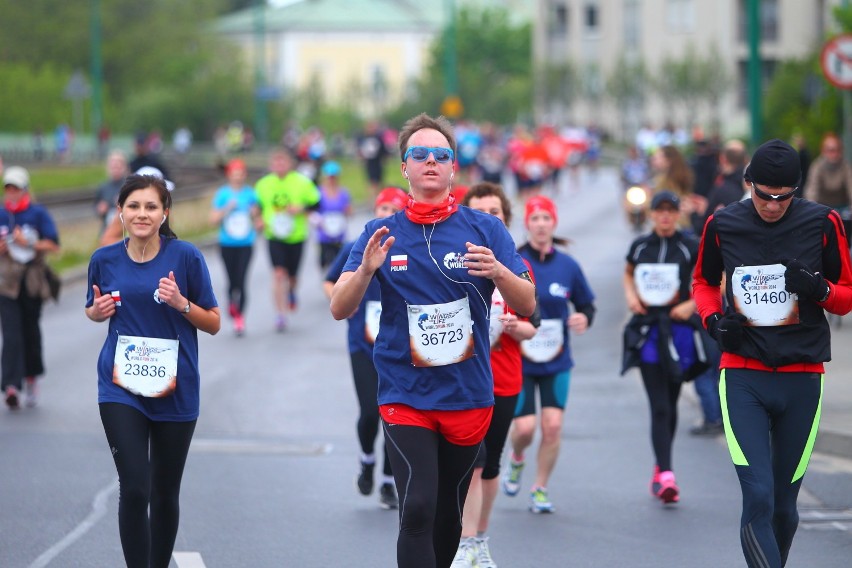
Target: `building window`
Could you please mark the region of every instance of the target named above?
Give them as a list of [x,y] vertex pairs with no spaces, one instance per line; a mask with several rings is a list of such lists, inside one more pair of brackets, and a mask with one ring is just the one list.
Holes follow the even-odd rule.
[[585,28],[587,33],[594,34],[599,33],[599,7],[595,4],[590,3],[585,5],[584,12]]
[[[739,108],[747,111],[749,103],[749,79],[748,60],[738,62],[738,92],[737,103]],[[765,90],[771,83],[777,68],[777,61],[765,59],[761,61],[761,90],[765,95]]]
[[548,30],[551,37],[555,39],[566,38],[568,33],[569,19],[568,6],[562,2],[557,2],[552,4],[551,5],[551,11]]
[[[760,37],[761,41],[774,42],[778,41],[779,37],[779,11],[778,0],[759,0]],[[753,0],[739,0],[738,7],[738,33],[740,42],[747,42],[749,25],[748,18],[748,4]]]
[[673,33],[689,33],[693,32],[695,28],[694,5],[693,0],[667,0],[667,23],[669,31]]
[[640,44],[641,14],[640,11],[639,0],[624,0],[624,8],[623,12],[624,24],[624,46],[629,49],[638,48]]

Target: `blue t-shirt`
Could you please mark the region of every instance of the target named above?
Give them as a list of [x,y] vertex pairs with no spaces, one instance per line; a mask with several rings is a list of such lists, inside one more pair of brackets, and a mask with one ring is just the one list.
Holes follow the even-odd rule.
[[[192,243],[161,237],[161,248],[157,256],[147,262],[136,263],[127,256],[125,240],[99,249],[93,253],[89,265],[86,307],[91,307],[94,299],[92,284],[98,285],[102,294],[118,293],[120,304],[116,306],[116,314],[109,319],[107,336],[98,359],[98,403],[122,403],[136,408],[153,421],[188,421],[196,419],[199,413],[199,388],[200,384],[197,330],[181,312],[159,301],[155,296],[160,278],[165,277],[172,271],[182,295],[201,308],[207,309],[218,307],[207,266],[201,253]],[[119,335],[175,339],[179,341],[177,386],[173,394],[162,398],[153,398],[138,396],[113,383],[114,355]]]
[[20,227],[26,236],[31,231],[36,234],[38,239],[46,239],[59,243],[58,231],[54,221],[44,206],[36,203],[31,203],[27,209],[18,213],[11,213],[6,208],[0,209],[0,232],[4,236],[12,233],[15,227]]
[[256,232],[251,217],[252,207],[259,204],[253,188],[247,185],[237,190],[227,184],[219,188],[213,199],[212,208],[219,211],[229,205],[234,200],[237,205],[224,217],[220,225],[219,236],[219,242],[221,246],[234,247],[252,246],[256,237]]
[[577,309],[594,303],[594,295],[577,261],[569,255],[555,249],[546,255],[543,262],[538,252],[532,249],[528,244],[520,248],[520,255],[530,263],[536,282],[540,311],[542,320],[561,320],[562,326],[563,347],[561,351],[554,359],[544,362],[535,362],[523,357],[523,373],[530,375],[545,375],[554,374],[569,370],[574,366],[571,355],[567,322],[570,313],[569,302]]
[[349,191],[345,188],[339,188],[337,195],[332,197],[324,187],[320,187],[321,197],[317,211],[320,217],[320,221],[317,230],[317,238],[319,243],[340,243],[346,238],[347,219],[346,214],[351,204],[351,197]]
[[[361,352],[373,355],[373,342],[369,339],[370,335],[367,328],[366,317],[367,310],[379,308],[374,302],[381,302],[381,296],[380,287],[377,279],[372,279],[357,310],[348,320],[348,347],[350,353]],[[345,244],[328,269],[325,279],[329,282],[336,283],[342,273],[355,241]]]
[[[412,223],[402,211],[388,218],[369,221],[354,245],[343,272],[355,271],[360,266],[367,241],[379,227],[386,226],[395,240],[384,263],[375,274],[381,288],[382,309],[379,333],[374,347],[373,358],[379,377],[378,404],[402,403],[423,410],[460,410],[493,406],[493,381],[491,372],[488,330],[491,299],[495,287],[492,280],[470,276],[463,262],[467,242],[488,247],[499,261],[515,274],[526,273],[527,268],[515,250],[513,241],[505,226],[496,217],[461,206],[455,213],[441,223],[426,225]],[[431,308],[422,312],[421,318],[434,318],[421,323],[430,333],[409,335],[409,307],[451,303],[466,298],[469,305],[472,323],[472,356],[459,362],[438,366],[415,366],[412,351],[420,341],[442,341],[439,318],[452,315]]]

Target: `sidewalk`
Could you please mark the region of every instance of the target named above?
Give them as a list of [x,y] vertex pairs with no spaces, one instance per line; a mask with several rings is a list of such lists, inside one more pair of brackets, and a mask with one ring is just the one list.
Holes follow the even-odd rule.
[[839,321],[835,319],[831,324],[832,340],[832,361],[826,364],[826,368],[822,408],[821,428],[816,441],[815,451],[838,455],[842,457],[852,459],[852,316],[846,316]]

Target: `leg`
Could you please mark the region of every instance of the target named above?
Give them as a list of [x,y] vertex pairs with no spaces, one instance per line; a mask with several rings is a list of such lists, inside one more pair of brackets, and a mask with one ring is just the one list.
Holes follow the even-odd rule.
[[518,398],[515,413],[515,418],[512,424],[510,440],[514,459],[523,460],[525,450],[531,445],[534,437],[536,424],[535,407],[535,393],[537,381],[535,377],[524,375],[523,380],[523,388]]
[[268,245],[270,257],[270,261],[273,268],[273,283],[272,288],[273,298],[273,302],[278,315],[278,322],[277,326],[279,330],[283,330],[284,323],[283,322],[287,312],[288,302],[287,303],[288,281],[285,266],[286,256],[284,243],[279,241],[269,240]]
[[238,299],[237,307],[240,314],[244,314],[247,304],[247,295],[246,280],[251,259],[253,253],[253,249],[250,245],[243,247],[238,247],[238,258],[234,278],[234,286]]
[[676,416],[671,401],[668,377],[664,374],[660,364],[642,364],[640,368],[642,378],[648,399],[651,417],[651,439],[657,465],[661,471],[668,471],[672,470],[671,459],[672,439],[673,435],[672,428],[672,422],[676,422]]
[[22,326],[24,345],[24,376],[35,377],[44,374],[42,339],[40,320],[43,302],[42,298],[29,297],[22,291],[18,301],[21,308]]
[[[485,463],[481,473],[481,507],[478,524],[473,527],[478,533],[485,533],[488,528],[490,516],[499,486],[500,462],[508,432],[511,424],[518,398],[515,394],[514,396],[495,396],[495,403],[491,421],[489,428],[483,441],[485,454]],[[473,484],[478,476],[475,472]],[[465,525],[467,525],[467,515],[465,515]]]
[[[374,483],[373,473],[375,461],[374,451],[380,418],[377,401],[377,385],[378,377],[370,355],[363,352],[351,352],[350,359],[359,407],[359,414],[356,430],[362,454],[360,471],[357,481],[359,491],[364,495],[372,494]],[[391,474],[387,451],[385,447],[385,457],[386,475]]]
[[437,505],[433,528],[433,541],[437,568],[449,568],[452,562],[459,545],[462,528],[462,516],[475,462],[481,449],[481,444],[462,446],[452,443],[440,436],[438,450],[439,475],[438,482]]
[[108,443],[114,459],[119,479],[119,499],[118,516],[120,537],[126,564],[130,568],[149,568],[149,563],[151,544],[148,510],[150,494],[150,469],[148,455],[150,421],[140,412],[129,406],[116,403],[101,403],[99,407],[102,422]]
[[4,392],[9,386],[21,391],[24,372],[24,343],[22,331],[21,309],[16,299],[0,296],[0,327],[2,331],[2,355],[0,359],[2,363],[2,388]]
[[236,315],[233,311],[238,310],[237,303],[239,299],[236,286],[238,247],[221,246],[220,251],[228,280],[227,295],[230,314],[233,318]]
[[151,432],[151,472],[152,486],[150,508],[151,546],[151,568],[168,568],[172,554],[179,523],[179,498],[181,481],[189,448],[195,427],[196,421],[187,422],[153,422]]
[[561,443],[561,438],[564,410],[567,400],[570,384],[570,372],[566,371],[555,375],[544,376],[539,379],[539,390],[542,408],[541,423],[542,438],[540,442],[538,458],[538,468],[535,487],[546,488],[556,463]]
[[464,505],[462,520],[462,528],[461,535],[463,538],[476,536],[481,519],[483,503],[483,490],[482,467],[475,467],[473,471]]
[[296,297],[297,284],[298,282],[297,278],[304,248],[304,243],[285,244],[286,256],[285,267],[288,279],[287,281],[288,287],[287,295],[289,307],[291,311],[295,311],[297,302]]

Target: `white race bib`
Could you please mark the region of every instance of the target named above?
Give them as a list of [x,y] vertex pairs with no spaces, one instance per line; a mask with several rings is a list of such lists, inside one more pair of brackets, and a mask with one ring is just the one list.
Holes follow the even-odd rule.
[[646,306],[668,306],[679,298],[680,284],[679,265],[674,263],[638,263],[634,270],[634,280],[638,296]]
[[241,240],[247,238],[251,232],[252,228],[251,216],[248,212],[242,211],[233,211],[224,218],[223,225],[224,232],[231,238],[237,240]]
[[271,229],[273,236],[279,239],[285,239],[293,232],[294,226],[294,220],[293,216],[285,212],[276,212],[272,219]]
[[492,298],[492,302],[490,310],[489,329],[489,342],[492,347],[497,343],[503,332],[503,323],[499,318],[507,313],[505,301],[499,291],[495,288]]
[[370,344],[374,344],[379,333],[380,321],[382,310],[382,306],[380,301],[371,300],[365,303],[365,335],[367,340]]
[[133,393],[141,396],[158,398],[167,396],[173,393],[176,387],[179,340],[119,335],[114,356],[113,382]]
[[731,278],[734,301],[736,311],[746,316],[749,326],[772,326],[789,325],[799,323],[798,302],[798,295],[786,292],[784,274],[786,268],[781,264],[739,267],[734,270]]
[[322,213],[320,225],[324,233],[328,236],[334,238],[340,237],[345,233],[347,225],[347,218],[343,213],[337,212]]
[[473,324],[468,299],[466,297],[449,303],[428,305],[411,305],[407,306],[412,364],[416,367],[435,367],[457,363],[470,358],[474,353]]
[[553,360],[562,352],[564,341],[564,327],[562,319],[543,319],[539,328],[535,336],[521,342],[522,355],[532,362],[537,363],[545,363]]

